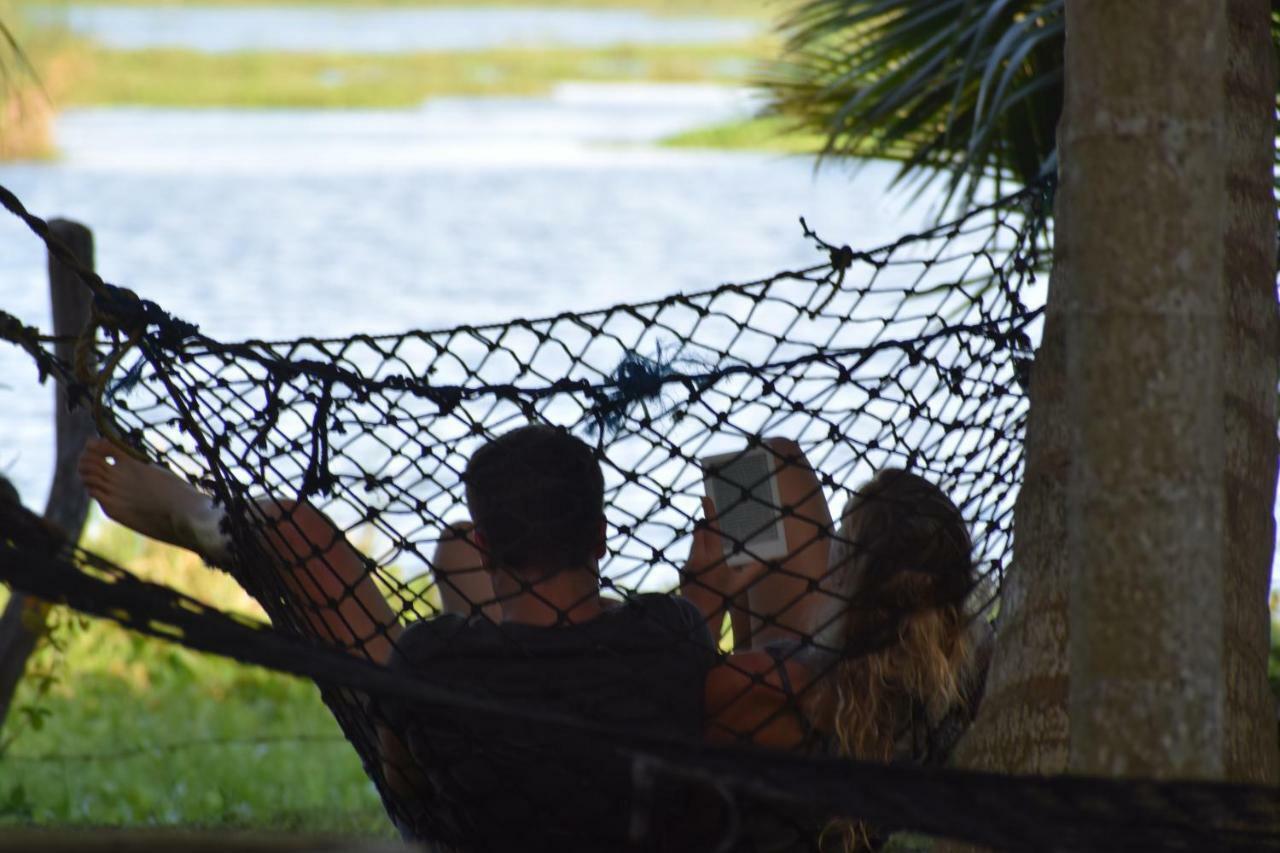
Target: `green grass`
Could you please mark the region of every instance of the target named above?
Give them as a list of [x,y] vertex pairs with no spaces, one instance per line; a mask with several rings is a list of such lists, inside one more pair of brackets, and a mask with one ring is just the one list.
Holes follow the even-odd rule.
[[[779,49],[775,36],[765,35],[751,41],[699,46],[616,46],[600,48],[501,48],[471,51],[398,54],[305,54],[258,52],[211,54],[179,49],[118,51],[63,37],[59,43],[54,84],[49,87],[55,106],[127,106],[261,108],[408,108],[437,96],[542,96],[561,81],[711,83],[741,85]],[[810,153],[821,145],[817,135],[788,133],[777,119],[759,119],[694,130],[666,141],[672,146]],[[688,6],[669,0],[563,0],[562,5],[607,6],[688,12]],[[765,5],[735,0],[716,0],[709,6],[699,5],[697,12],[762,9]],[[435,0],[377,0],[382,5],[432,5]],[[43,142],[25,149],[45,154]],[[303,0],[285,0],[300,5],[324,5]],[[238,0],[213,0],[224,5],[237,5]],[[186,0],[167,0],[166,5],[184,5]]]
[[[69,626],[65,611],[55,610],[64,649],[43,648],[20,689],[15,710],[0,738],[10,742],[0,758],[0,825],[164,826],[293,830],[390,836],[393,832],[351,746],[345,741],[311,683],[136,635],[103,620]],[[197,559],[101,524],[86,544],[148,577],[165,581],[222,608],[251,613],[257,608],[226,576],[201,566]]]
[[[808,129],[797,129],[792,119],[775,116],[761,116],[753,118],[693,129],[664,139],[661,144],[671,147],[764,151],[786,154],[818,155],[824,146],[826,136]],[[869,158],[902,160],[904,152],[877,150],[873,140],[868,140],[857,156]]]
[[[189,829],[301,831],[391,837],[392,830],[352,748],[347,744],[310,683],[136,635],[105,621],[86,622],[55,608],[62,649],[44,648],[29,671],[8,724],[0,736],[0,826],[167,826]],[[108,523],[94,522],[85,544],[146,578],[167,583],[218,607],[252,615],[261,613],[227,576],[204,567],[195,556],[149,542]],[[1280,623],[1273,623],[1272,686],[1280,692]]]
[[114,51],[86,47],[81,51],[77,72],[63,90],[61,105],[105,105],[346,108],[363,107],[389,108],[415,106],[431,96],[541,95],[563,80],[739,83],[750,64],[770,50],[766,40],[746,43],[697,47],[622,47],[599,49],[501,49],[465,52],[392,55],[236,53],[206,54],[183,50]]
[[31,27],[18,11],[20,7],[10,0],[0,0],[0,24],[3,28],[3,36],[0,40],[0,161],[11,159],[43,159],[53,155],[52,135],[53,103],[71,69],[68,63],[68,41],[62,33]]
[[717,15],[771,19],[787,7],[776,0],[700,0],[696,4],[684,0],[494,0],[478,3],[467,0],[77,0],[85,5],[184,6],[279,6],[354,7],[370,8],[383,7],[442,7],[477,6],[552,7],[618,9],[637,9],[664,15],[697,16]]
[[663,144],[672,147],[767,151],[785,154],[816,154],[822,149],[824,138],[815,133],[795,131],[786,119],[765,116],[713,125],[676,134],[663,140]]

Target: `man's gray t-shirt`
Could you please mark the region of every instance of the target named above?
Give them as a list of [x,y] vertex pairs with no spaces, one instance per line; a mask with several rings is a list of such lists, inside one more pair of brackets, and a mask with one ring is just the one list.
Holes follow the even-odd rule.
[[584,623],[551,627],[493,623],[480,617],[443,616],[409,625],[398,641],[391,667],[414,673],[439,687],[510,707],[516,715],[487,714],[447,707],[383,702],[385,720],[402,736],[428,785],[419,802],[409,805],[414,815],[411,836],[454,844],[468,850],[507,849],[603,850],[686,846],[676,839],[684,820],[670,802],[641,804],[645,841],[629,844],[629,830],[636,816],[631,760],[618,750],[619,742],[575,728],[531,722],[518,712],[542,712],[581,719],[597,726],[633,733],[690,739],[702,737],[705,675],[715,660],[715,649],[700,613],[686,599],[649,593],[633,597]]

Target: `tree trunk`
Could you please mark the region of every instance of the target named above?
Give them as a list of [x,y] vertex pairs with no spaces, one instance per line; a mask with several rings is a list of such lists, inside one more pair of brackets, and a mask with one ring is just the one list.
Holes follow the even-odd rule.
[[1058,199],[1054,219],[1055,250],[1041,342],[1033,364],[1028,392],[1030,407],[1025,441],[1023,481],[1015,507],[1015,531],[1012,560],[1002,586],[996,647],[979,716],[957,748],[956,764],[995,772],[1049,774],[1064,772],[1067,763],[1069,658],[1067,653],[1069,564],[1066,557],[1065,482],[1070,458],[1065,376],[1066,344],[1063,327],[1063,303],[1068,292],[1072,259],[1069,252],[1070,209]]
[[1115,0],[1070,0],[1068,7],[1066,104],[1058,137],[1062,182],[1057,201],[1055,259],[1042,342],[1032,373],[1024,482],[1016,509],[1016,540],[1001,605],[999,640],[980,717],[957,753],[961,765],[1006,772],[1192,775],[1275,782],[1277,772],[1276,716],[1266,682],[1269,621],[1266,606],[1274,538],[1277,348],[1275,211],[1271,183],[1275,83],[1267,3],[1262,0],[1179,0],[1156,4]]
[[1065,309],[1067,406],[1072,454],[1066,486],[1066,555],[1069,562],[1069,770],[1086,775],[1221,778],[1225,755],[1224,586],[1225,483],[1223,365],[1225,321],[1222,277],[1226,187],[1223,157],[1226,50],[1225,2],[1164,0],[1160,3],[1075,0],[1067,4],[1067,116],[1062,142],[1061,203],[1073,213],[1067,249],[1074,261]]
[[1234,781],[1280,783],[1280,752],[1277,745],[1276,705],[1265,676],[1271,637],[1267,603],[1275,544],[1274,508],[1277,466],[1277,383],[1280,376],[1280,330],[1276,288],[1276,213],[1272,176],[1274,166],[1276,66],[1269,23],[1270,9],[1268,0],[1230,0],[1227,10],[1228,40],[1224,153],[1227,183],[1224,272],[1226,327],[1224,370],[1226,470],[1225,583],[1225,663],[1227,671],[1226,776]]

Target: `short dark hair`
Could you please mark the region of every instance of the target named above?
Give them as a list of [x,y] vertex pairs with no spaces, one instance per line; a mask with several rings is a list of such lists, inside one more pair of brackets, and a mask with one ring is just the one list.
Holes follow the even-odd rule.
[[604,513],[603,502],[604,481],[600,465],[590,447],[564,429],[542,424],[532,424],[512,430],[490,441],[474,453],[463,475],[472,520],[487,542],[490,560],[501,568],[550,572],[588,567],[596,555]]

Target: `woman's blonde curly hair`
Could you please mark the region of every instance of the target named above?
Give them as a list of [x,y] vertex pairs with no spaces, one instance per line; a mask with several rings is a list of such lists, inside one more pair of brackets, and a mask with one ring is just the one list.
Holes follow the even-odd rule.
[[[972,653],[967,602],[976,582],[970,536],[959,510],[940,488],[922,477],[899,469],[884,469],[858,490],[847,506],[832,551],[831,571],[826,585],[842,599],[842,614],[832,619],[814,641],[823,647],[846,652],[838,664],[814,685],[807,700],[818,729],[832,734],[840,754],[857,759],[887,761],[895,757],[896,741],[913,723],[912,716],[924,709],[926,720],[936,722],[964,700],[962,678]],[[853,821],[833,822],[823,834],[824,848],[836,840],[845,851],[868,849],[872,844],[866,827]]]

